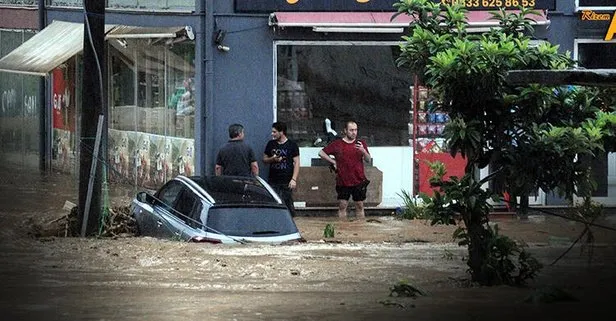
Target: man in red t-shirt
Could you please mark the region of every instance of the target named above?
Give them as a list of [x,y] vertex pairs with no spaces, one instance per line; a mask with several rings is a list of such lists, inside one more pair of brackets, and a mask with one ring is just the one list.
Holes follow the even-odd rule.
[[363,202],[366,198],[367,185],[369,182],[366,178],[364,170],[364,161],[369,162],[371,157],[368,151],[367,144],[363,141],[357,139],[358,129],[357,123],[353,121],[347,121],[344,130],[344,136],[340,139],[335,140],[328,145],[319,152],[320,157],[332,164],[336,172],[336,184],[337,198],[339,202],[338,214],[340,218],[346,218],[349,197],[352,196],[356,206],[356,217],[359,219],[365,219],[364,207]]

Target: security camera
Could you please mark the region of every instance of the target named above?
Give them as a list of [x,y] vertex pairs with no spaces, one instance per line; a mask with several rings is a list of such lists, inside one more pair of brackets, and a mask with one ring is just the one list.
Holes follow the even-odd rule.
[[217,49],[221,51],[227,52],[231,49],[227,46],[223,45],[219,45],[218,44]]
[[190,26],[185,26],[185,28],[186,34],[189,40],[194,40],[195,38],[194,32],[192,27]]

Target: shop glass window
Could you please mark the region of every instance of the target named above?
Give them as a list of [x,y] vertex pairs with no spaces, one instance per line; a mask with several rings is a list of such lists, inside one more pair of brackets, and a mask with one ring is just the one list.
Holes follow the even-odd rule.
[[195,0],[107,0],[107,8],[130,9],[149,9],[172,10],[194,10],[195,6]]
[[[37,168],[39,151],[39,117],[40,113],[39,100],[39,77],[12,73],[0,72],[0,161],[18,164],[27,168]],[[33,36],[35,32],[19,30],[0,30],[0,57],[4,56]]]
[[616,7],[616,2],[613,0],[578,0],[578,6],[581,7],[601,7],[603,6],[608,7]]
[[[194,10],[195,6],[195,0],[107,0],[107,8],[128,9],[143,9],[166,10]],[[48,4],[52,6],[75,7],[83,7],[83,0],[48,0]],[[35,3],[38,2],[35,0],[0,0],[0,5],[4,1],[23,1]]]
[[410,120],[410,92],[409,87],[413,82],[409,71],[396,68],[397,46],[393,45],[278,45],[277,50],[277,120],[287,122],[289,135],[302,147],[321,146],[331,138],[326,133],[325,119],[329,119],[335,132],[341,136],[346,120],[355,120],[359,126],[359,137],[367,142],[369,146],[408,146],[410,137],[408,127]]
[[151,44],[157,42],[150,39],[112,39],[110,53],[111,72],[110,76],[111,84],[110,90],[111,120],[110,127],[121,130],[131,130],[160,135],[194,138],[194,115],[195,111],[194,98],[194,42],[183,44],[176,44],[172,47],[165,45],[165,40],[161,40],[162,44]]
[[578,44],[578,64],[582,67],[589,69],[612,69],[616,68],[616,47],[614,43],[604,42],[598,43],[582,43]]
[[30,5],[34,5],[38,3],[38,1],[36,0],[0,0],[0,5],[25,5],[29,6]]
[[129,181],[133,184],[150,188],[157,188],[176,175],[181,174],[191,176],[194,172],[195,104],[195,69],[194,65],[195,53],[194,41],[164,38],[152,39],[109,39],[108,63],[109,73],[109,140],[110,178],[114,181]]
[[83,0],[48,0],[47,4],[52,6],[65,7],[83,7],[84,3],[83,4]]

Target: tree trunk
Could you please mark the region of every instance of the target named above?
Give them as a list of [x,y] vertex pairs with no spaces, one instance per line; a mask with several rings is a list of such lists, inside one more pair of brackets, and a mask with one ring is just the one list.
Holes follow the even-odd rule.
[[468,251],[469,257],[467,263],[470,269],[472,280],[482,285],[491,285],[493,281],[491,276],[488,270],[484,269],[485,264],[488,254],[487,244],[489,243],[491,235],[484,225],[477,221],[472,221],[467,225],[467,229],[470,242],[468,246]]
[[516,209],[516,213],[519,219],[526,219],[528,218],[529,200],[529,192],[525,192],[520,194],[520,201],[517,208]]

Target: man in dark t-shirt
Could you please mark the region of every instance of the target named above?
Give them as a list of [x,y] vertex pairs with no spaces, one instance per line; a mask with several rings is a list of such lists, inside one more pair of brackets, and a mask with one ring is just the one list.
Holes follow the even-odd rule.
[[215,168],[215,174],[218,176],[222,175],[245,176],[257,176],[259,172],[258,164],[253,151],[250,146],[244,143],[244,127],[240,124],[233,124],[229,126],[229,134],[230,140],[218,151]]
[[270,165],[268,182],[281,198],[289,209],[292,215],[295,216],[295,210],[293,202],[292,193],[296,187],[300,164],[299,159],[299,149],[296,143],[288,139],[286,135],[287,127],[285,123],[281,122],[276,122],[272,124],[272,130],[271,134],[272,138],[266,145],[263,156],[263,162]]

